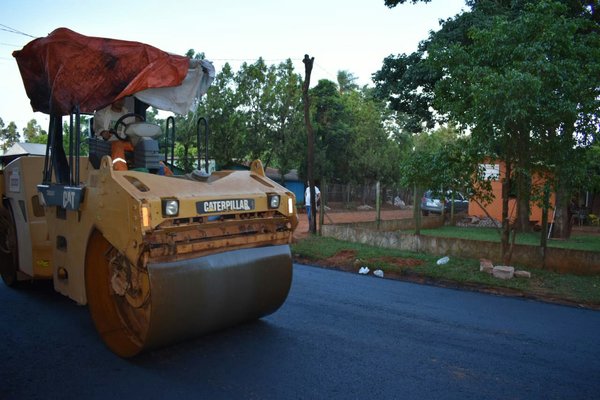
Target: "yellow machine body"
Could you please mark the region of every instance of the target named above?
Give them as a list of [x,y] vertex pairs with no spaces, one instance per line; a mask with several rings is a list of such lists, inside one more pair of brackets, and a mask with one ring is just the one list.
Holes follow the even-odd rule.
[[[23,280],[52,279],[55,290],[88,307],[97,329],[108,347],[121,356],[130,357],[145,349],[156,347],[263,316],[276,311],[286,299],[292,280],[292,262],[289,245],[298,222],[293,193],[266,177],[260,160],[253,161],[248,171],[193,172],[184,176],[165,176],[158,141],[162,128],[144,120],[148,106],[186,116],[207,92],[216,75],[212,62],[175,55],[139,42],[85,36],[60,27],[44,38],[36,38],[14,53],[32,109],[50,115],[45,157],[31,156],[0,157],[4,167],[0,172],[0,273],[7,286],[17,286]],[[89,156],[82,156],[82,114],[97,115],[121,99],[132,112],[121,116],[112,126],[94,134],[90,124]],[[109,132],[135,147],[131,158],[113,152],[113,144],[97,137]],[[175,117],[168,117],[165,130],[172,138],[163,145],[174,163]],[[208,123],[205,117],[197,120],[199,150],[201,121],[205,122],[205,152],[208,148]],[[130,162],[133,167],[125,171],[112,170],[114,162]],[[64,125],[63,117],[70,116],[70,124]]]
[[[68,192],[63,193],[63,206],[48,206],[37,187],[44,157],[21,157],[8,164],[2,172],[3,208],[13,220],[18,251],[18,279],[53,279],[55,290],[82,304],[88,304],[97,329],[108,346],[119,355],[132,356],[147,348],[156,347],[272,313],[284,303],[291,284],[292,266],[289,244],[298,221],[293,193],[266,177],[260,160],[253,162],[250,171],[219,171],[198,180],[191,177],[169,177],[134,171],[113,171],[110,156],[105,156],[97,170],[82,156],[80,175],[83,196],[79,208],[73,211],[67,206],[73,200]],[[175,215],[164,214],[170,200],[179,203]]]

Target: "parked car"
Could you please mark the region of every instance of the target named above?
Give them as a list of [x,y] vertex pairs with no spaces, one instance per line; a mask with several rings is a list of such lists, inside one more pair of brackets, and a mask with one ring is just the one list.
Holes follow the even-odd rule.
[[[442,203],[444,204],[446,214],[450,212],[452,203],[452,192],[446,192],[446,201],[442,202],[440,195],[434,195],[435,191],[427,190],[421,200],[421,205],[422,215],[426,216],[430,213],[438,214],[442,214]],[[454,192],[454,212],[456,213],[467,212],[469,203],[467,198],[459,192]]]

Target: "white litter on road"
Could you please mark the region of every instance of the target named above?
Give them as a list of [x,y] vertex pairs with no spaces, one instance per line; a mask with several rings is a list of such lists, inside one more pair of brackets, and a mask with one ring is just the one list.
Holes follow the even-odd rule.
[[376,276],[382,278],[384,277],[384,272],[382,270],[378,269],[379,270],[376,270],[372,273]]
[[439,258],[441,259],[437,260],[436,264],[439,265],[443,265],[449,262],[449,257],[445,256],[447,257]]
[[366,267],[361,267],[358,272],[360,274],[367,274],[371,271],[370,270],[369,268],[365,266]]

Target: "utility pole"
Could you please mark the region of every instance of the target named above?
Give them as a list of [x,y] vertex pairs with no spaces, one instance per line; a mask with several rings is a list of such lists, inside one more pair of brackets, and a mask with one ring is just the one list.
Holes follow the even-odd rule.
[[314,61],[314,57],[310,58],[308,54],[305,54],[303,61],[305,68],[305,77],[303,87],[303,94],[304,116],[306,128],[307,130],[308,152],[307,175],[309,183],[310,199],[310,214],[311,212],[309,231],[314,234],[316,234],[316,200],[314,184],[314,133],[309,114],[310,108],[308,93],[310,83],[310,79]]

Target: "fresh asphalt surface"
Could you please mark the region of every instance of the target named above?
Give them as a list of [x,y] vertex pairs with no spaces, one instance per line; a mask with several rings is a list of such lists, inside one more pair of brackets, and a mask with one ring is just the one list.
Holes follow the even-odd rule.
[[591,399],[600,397],[600,312],[538,302],[401,282],[295,264],[293,285],[287,301],[280,310],[266,318],[126,360],[113,355],[101,342],[95,331],[87,309],[54,292],[49,284],[38,284],[14,291],[0,283],[0,399],[403,399]]

